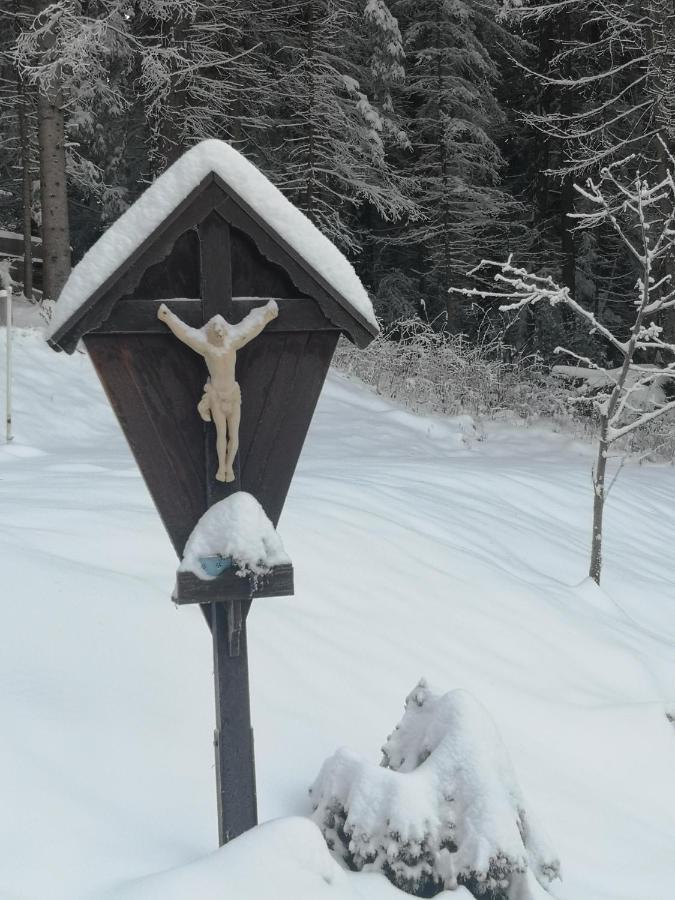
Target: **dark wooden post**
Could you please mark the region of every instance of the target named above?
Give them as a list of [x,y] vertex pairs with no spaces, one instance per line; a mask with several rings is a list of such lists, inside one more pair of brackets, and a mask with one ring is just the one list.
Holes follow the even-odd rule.
[[257,806],[254,759],[254,746],[250,715],[246,626],[246,617],[251,602],[233,600],[226,603],[211,604],[216,710],[216,727],[214,738],[216,768],[219,841],[221,846],[257,824]]
[[[251,598],[245,599],[224,595],[222,600],[210,603],[210,623],[213,647],[216,724],[214,735],[219,845],[223,845],[257,824],[257,806],[253,733],[251,725],[246,626],[246,620],[251,604]],[[206,439],[207,493],[209,506],[240,488],[240,469],[238,456],[234,465],[236,480],[231,484],[223,484],[215,481],[212,476],[216,460],[213,429],[209,429]]]
[[[221,846],[259,823],[255,784],[255,758],[253,750],[253,729],[251,725],[251,705],[248,680],[248,648],[246,640],[246,618],[251,607],[251,597],[245,598],[224,595],[223,599],[210,604],[211,635],[213,640],[213,674],[216,703],[216,728],[213,739],[216,761],[216,790],[218,802],[218,840]],[[216,493],[220,499],[223,487],[238,491],[239,479],[239,463],[235,462],[236,479],[232,485],[218,485],[217,489],[208,489],[209,501]],[[207,453],[207,465],[213,465],[211,455]]]
[[[216,727],[214,735],[219,842],[221,846],[257,824],[257,808],[253,735],[251,724],[246,631],[246,618],[252,601],[224,595],[221,601],[210,603],[210,621],[213,645]],[[232,281],[229,225],[219,216],[213,212],[200,226],[202,299],[204,322],[219,312],[227,318],[231,316],[232,296]],[[216,433],[213,427],[205,426],[204,440],[206,473],[207,503],[208,507],[241,489],[241,474],[239,453],[234,462],[235,482],[228,484],[215,481],[214,476],[218,463],[216,449]]]

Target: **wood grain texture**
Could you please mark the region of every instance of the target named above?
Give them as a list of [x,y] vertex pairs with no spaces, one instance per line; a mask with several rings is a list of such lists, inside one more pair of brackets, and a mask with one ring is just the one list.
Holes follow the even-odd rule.
[[[242,298],[234,297],[228,312],[228,321],[235,324],[241,321],[250,311],[265,304],[272,299],[276,301],[280,309],[280,316],[266,326],[265,333],[305,331],[340,331],[323,314],[314,300],[306,298],[290,298],[271,297]],[[107,320],[96,328],[94,332],[105,334],[148,333],[166,334],[166,325],[156,318],[160,299],[145,300],[123,300],[116,304]],[[187,324],[193,327],[201,327],[204,318],[202,301],[179,298],[163,298],[167,306]]]
[[131,297],[136,298],[152,297],[157,300],[162,300],[178,297],[198,299],[201,295],[200,290],[201,277],[200,272],[199,238],[196,229],[192,228],[179,236],[165,259],[145,270]]
[[187,324],[199,328],[203,323],[203,309],[201,299],[188,299],[175,296],[174,298],[138,299],[124,299],[117,303],[107,319],[94,329],[92,333],[103,334],[167,334],[167,326],[156,317],[160,302],[166,302],[167,306]]
[[295,298],[299,293],[288,274],[279,266],[271,262],[260,253],[254,241],[239,229],[231,228],[232,246],[232,291],[235,296]]
[[89,334],[86,339],[86,346],[177,553],[181,557],[187,537],[206,508],[206,490],[204,466],[204,428],[196,410],[204,380],[203,360],[170,335],[105,335]]
[[223,315],[229,322],[232,297],[232,269],[230,231],[228,223],[212,211],[199,226],[199,235],[201,250],[201,295],[204,308],[204,322],[217,314]]
[[246,619],[249,604],[245,604],[240,611],[239,654],[232,656],[229,651],[232,643],[228,618],[233,614],[232,604],[213,603],[209,609],[212,626],[216,721],[214,740],[216,770],[219,841],[221,846],[257,824],[257,800],[255,774],[253,732],[251,727],[248,670]]
[[300,332],[289,334],[263,334],[240,352],[237,365],[237,377],[241,386],[243,402],[240,442],[242,489],[256,497],[275,526],[278,522],[285,500],[338,338],[338,332]]

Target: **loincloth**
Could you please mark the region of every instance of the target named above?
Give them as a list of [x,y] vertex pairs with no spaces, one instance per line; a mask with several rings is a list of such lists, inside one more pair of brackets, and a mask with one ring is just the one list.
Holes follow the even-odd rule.
[[199,405],[206,405],[212,410],[215,408],[227,414],[241,405],[241,391],[238,383],[234,382],[233,387],[228,390],[219,390],[209,381],[204,386],[204,394]]

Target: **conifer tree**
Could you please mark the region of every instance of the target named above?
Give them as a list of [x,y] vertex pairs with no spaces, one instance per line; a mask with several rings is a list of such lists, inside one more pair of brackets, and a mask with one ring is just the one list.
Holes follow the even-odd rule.
[[512,201],[500,187],[503,159],[496,140],[501,114],[494,94],[499,75],[497,64],[487,47],[496,45],[499,29],[495,20],[495,8],[467,0],[400,0],[391,7],[401,23],[408,62],[408,75],[405,91],[407,127],[414,151],[408,164],[418,180],[417,200],[425,219],[399,235],[399,243],[416,245],[416,258],[409,262],[418,275],[418,292],[432,314],[445,309],[448,288],[459,279],[481,252],[486,253],[495,239],[505,240],[502,220]]
[[[276,118],[266,151],[267,171],[275,182],[328,236],[344,248],[355,251],[361,244],[356,234],[354,215],[362,206],[369,205],[384,219],[396,218],[411,206],[394,178],[386,154],[386,127],[395,132],[387,89],[396,77],[398,51],[382,53],[382,37],[376,37],[369,59],[364,55],[362,3],[331,0],[305,0],[280,13],[277,4],[269,6],[270,35],[273,41],[274,77],[277,87]],[[369,3],[367,24],[371,34],[383,28],[391,33],[396,28],[382,1],[375,8]],[[380,108],[365,91],[371,77],[380,92]]]
[[[533,80],[550,100],[543,108],[525,110],[525,120],[550,143],[554,142],[559,148],[543,168],[550,170],[549,184],[556,190],[560,184],[559,205],[564,261],[562,279],[573,295],[580,276],[588,283],[574,257],[574,236],[568,216],[584,206],[574,199],[573,179],[630,154],[635,172],[662,177],[666,164],[665,151],[673,145],[675,98],[675,11],[670,0],[646,0],[635,5],[612,0],[599,2],[539,3],[517,0],[503,0],[503,11],[507,20],[531,31],[529,36],[538,41],[541,52],[544,40],[549,48],[529,70]],[[603,279],[595,287],[595,293],[610,292],[616,311],[626,319],[626,327],[631,318],[630,297],[636,274],[634,261],[606,227],[598,236],[598,244],[608,248],[599,264]],[[671,336],[675,336],[675,314],[665,310],[663,324]],[[609,246],[620,254],[616,258]]]

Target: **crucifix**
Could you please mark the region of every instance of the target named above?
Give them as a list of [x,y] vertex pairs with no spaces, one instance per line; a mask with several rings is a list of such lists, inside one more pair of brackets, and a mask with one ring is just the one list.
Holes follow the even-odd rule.
[[[290,239],[306,232],[309,223],[257,172],[253,196],[247,178],[226,180],[220,172],[180,161],[180,183],[192,179],[193,189],[167,210],[166,195],[173,182],[159,178],[125,214],[118,227],[144,237],[110,272],[110,240],[105,234],[87,256],[87,278],[72,272],[70,313],[50,330],[50,346],[72,354],[82,337],[177,553],[182,558],[187,539],[206,510],[241,489],[253,495],[276,527],[339,334],[365,347],[377,333],[377,324],[364,314],[360,294],[367,299],[347,261],[326,245],[326,266],[308,251],[321,239],[318,232],[305,244]],[[177,571],[174,603],[199,605],[212,632],[216,711],[215,748],[219,835],[221,845],[257,823],[255,771],[248,678],[247,617],[253,599],[293,595],[293,566],[289,564],[275,566],[263,579],[243,578],[231,567],[207,582],[188,571]],[[149,226],[147,211],[158,203],[166,209],[162,222]],[[222,144],[218,164],[229,170],[235,150]],[[255,209],[248,200],[260,201],[260,184],[275,203]],[[193,159],[203,154],[200,144],[186,155]],[[207,153],[216,153],[214,142],[208,142]],[[91,272],[101,277],[92,285]]]
[[202,328],[194,328],[186,324],[163,303],[159,307],[157,315],[169,328],[176,337],[204,358],[209,372],[209,378],[204,386],[204,393],[196,408],[204,422],[214,421],[217,435],[216,446],[219,467],[214,477],[219,481],[229,483],[235,480],[233,465],[239,445],[239,428],[241,416],[241,389],[235,378],[236,353],[260,333],[268,323],[278,316],[278,304],[272,299],[266,304],[251,311],[242,321],[235,325],[228,322],[220,314],[213,316]]

